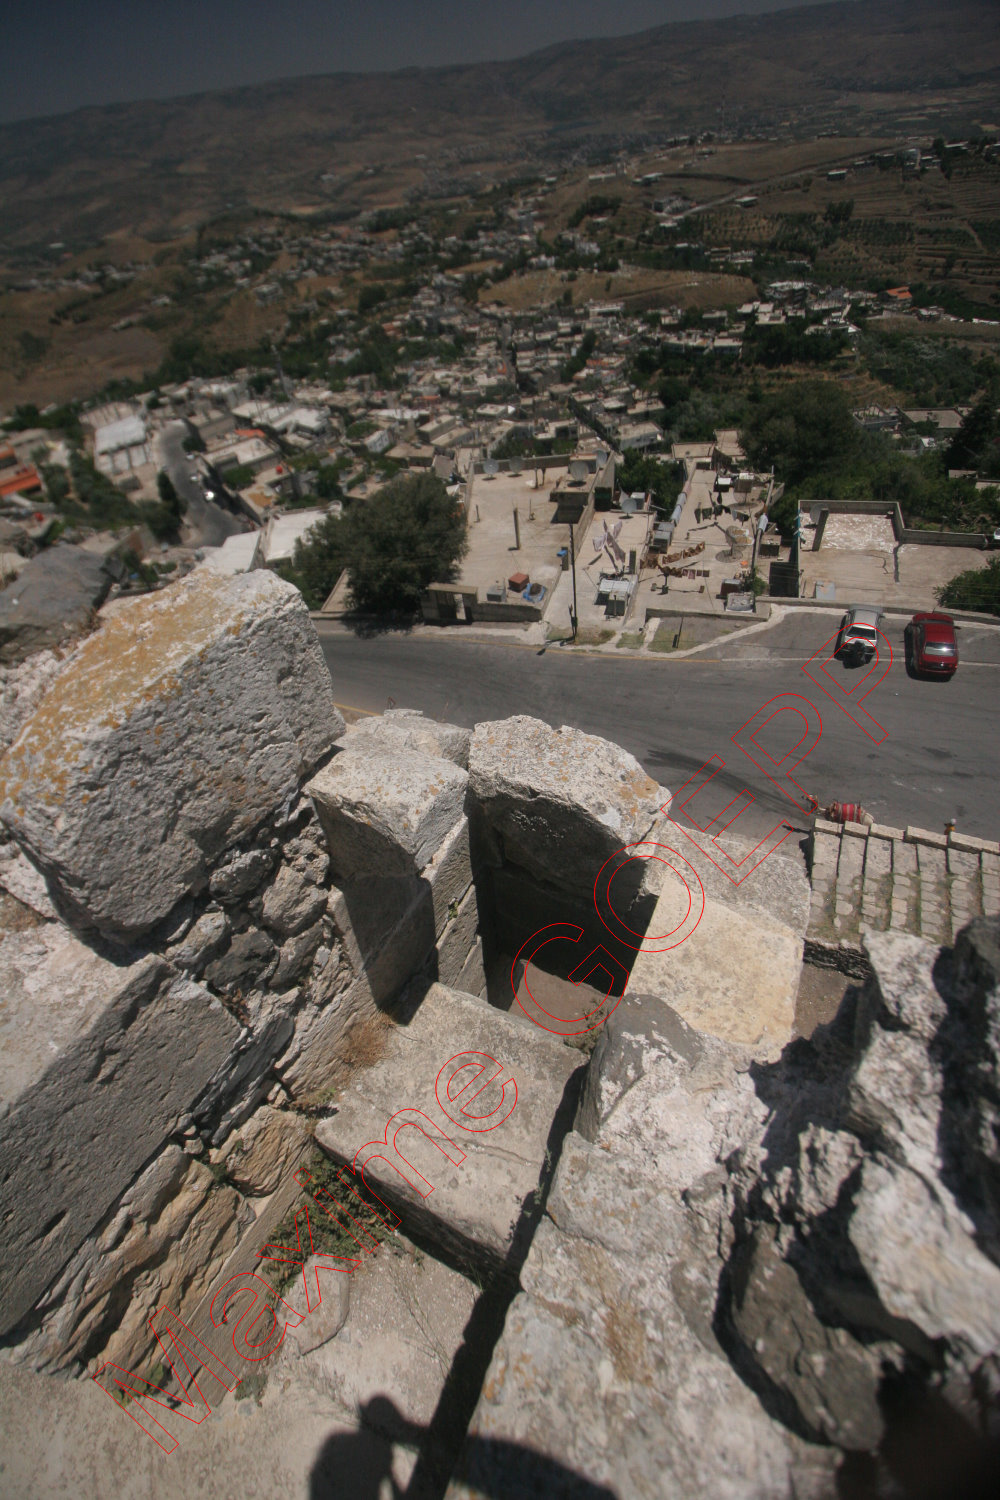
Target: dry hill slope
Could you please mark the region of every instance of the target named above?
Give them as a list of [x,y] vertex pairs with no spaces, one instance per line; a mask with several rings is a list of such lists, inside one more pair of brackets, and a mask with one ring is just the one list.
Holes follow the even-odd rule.
[[228,206],[353,209],[368,203],[397,201],[410,190],[437,192],[556,161],[571,152],[710,127],[758,131],[778,128],[916,130],[941,121],[961,126],[996,120],[1000,111],[1000,24],[993,0],[852,0],[768,15],[668,26],[625,38],[560,45],[514,61],[373,75],[316,76],[172,100],[84,109],[64,116],[0,126],[0,241],[11,247],[60,237],[82,242],[128,227],[169,233]]

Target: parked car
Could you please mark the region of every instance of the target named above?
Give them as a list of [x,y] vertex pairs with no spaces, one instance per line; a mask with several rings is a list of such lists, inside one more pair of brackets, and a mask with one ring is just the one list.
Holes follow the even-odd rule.
[[884,613],[882,609],[876,606],[857,605],[850,608],[841,621],[836,654],[853,663],[866,663],[872,660],[878,650],[879,632]]
[[912,665],[916,671],[951,677],[957,668],[959,658],[953,618],[941,612],[932,611],[915,614],[907,627],[912,647]]

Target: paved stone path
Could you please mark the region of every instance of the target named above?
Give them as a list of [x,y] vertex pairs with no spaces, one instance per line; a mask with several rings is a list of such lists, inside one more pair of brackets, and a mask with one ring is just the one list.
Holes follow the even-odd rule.
[[940,944],[950,944],[957,932],[977,915],[1000,913],[1000,844],[955,833],[944,835],[912,827],[903,830],[880,825],[838,824],[817,818],[812,837],[810,868],[812,895],[808,940],[823,945],[860,949],[861,932],[891,930],[919,935]]

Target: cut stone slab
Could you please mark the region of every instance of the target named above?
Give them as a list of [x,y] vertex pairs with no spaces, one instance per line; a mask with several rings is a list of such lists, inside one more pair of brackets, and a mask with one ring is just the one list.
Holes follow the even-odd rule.
[[566,726],[557,730],[537,719],[520,716],[478,724],[472,738],[469,761],[471,790],[507,859],[542,881],[590,893],[599,868],[622,846],[646,839],[671,795],[644,772],[637,760],[618,745]]
[[[640,951],[632,969],[626,994],[657,996],[676,1011],[692,1028],[749,1050],[758,1058],[774,1058],[792,1037],[808,907],[808,887],[802,867],[794,857],[777,852],[735,888],[694,846],[684,841],[685,856],[700,875],[705,892],[704,912],[687,937],[672,947],[656,943],[657,935],[680,934],[690,928],[688,889],[676,875],[667,875],[648,928],[644,948],[663,947],[665,951]],[[748,846],[730,838],[725,845],[737,860]],[[781,891],[789,896],[784,910],[779,900]],[[776,899],[769,907],[768,892]]]
[[[316,1143],[337,1162],[361,1164],[368,1187],[401,1216],[403,1230],[443,1247],[462,1262],[501,1268],[511,1254],[522,1218],[542,1174],[550,1133],[571,1075],[580,1064],[580,1056],[536,1029],[512,1025],[504,1015],[476,998],[433,984],[409,1024],[392,1029],[383,1061],[357,1074],[337,1099],[337,1115],[317,1126]],[[448,1061],[466,1053],[488,1054],[504,1072],[470,1107],[478,1116],[496,1110],[497,1127],[477,1133],[464,1127],[455,1097],[475,1069],[458,1076],[447,1096]],[[411,1119],[428,1132],[432,1140],[407,1125],[397,1144],[405,1159],[396,1158],[392,1146],[396,1130]],[[507,1115],[512,1100],[510,1082],[501,1101],[504,1080],[517,1083],[516,1107]],[[449,1103],[448,1113],[435,1101],[437,1095]],[[497,1071],[491,1063],[484,1078]]]
[[362,719],[349,727],[337,742],[341,749],[362,753],[385,751],[391,753],[418,752],[450,760],[467,770],[471,731],[452,724],[439,723],[414,710],[390,710],[383,714]]
[[327,839],[332,868],[339,880],[346,883],[375,876],[407,875],[419,872],[430,862],[449,830],[462,817],[468,774],[448,760],[418,752],[346,751],[336,756],[308,785]]
[[103,559],[80,548],[63,543],[58,543],[30,560],[16,579],[0,593],[0,663],[7,665],[20,663],[34,653],[59,644],[89,628],[93,613],[105,600],[114,580]]
[[227,579],[200,571],[176,585],[118,610],[80,646],[0,763],[0,815],[75,920],[119,937],[138,937],[170,912],[181,898],[205,885],[216,858],[294,794],[343,729],[319,642],[299,592],[264,570]]
[[0,946],[0,1103],[4,1117],[0,1149],[0,1245],[6,1270],[0,1293],[0,1330],[13,1327],[129,1183],[228,1057],[240,1034],[239,1025],[205,989],[177,975],[163,960],[150,956],[122,968],[93,953],[58,923],[8,935]]

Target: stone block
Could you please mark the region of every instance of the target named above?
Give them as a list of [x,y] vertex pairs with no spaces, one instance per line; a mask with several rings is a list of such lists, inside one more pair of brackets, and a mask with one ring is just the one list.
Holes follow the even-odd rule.
[[845,836],[866,838],[869,830],[866,824],[850,821],[846,821],[843,826]]
[[[628,982],[628,993],[658,996],[695,1029],[750,1049],[759,1057],[775,1057],[791,1038],[803,951],[802,935],[775,915],[767,916],[756,908],[742,909],[734,899],[726,904],[718,896],[707,896],[701,920],[686,939],[662,952],[642,951],[637,957]],[[679,932],[688,912],[688,893],[678,879],[666,881],[648,927],[650,946],[653,935]]]
[[947,849],[948,836],[911,826],[907,826],[904,837],[906,842],[941,849]]
[[5,1114],[0,1145],[0,1245],[6,1270],[0,1295],[0,1330],[13,1328],[163,1141],[180,1115],[187,1111],[229,1056],[239,1036],[239,1025],[206,990],[178,976],[164,961],[151,957],[118,967],[88,949],[57,923],[7,936],[0,947],[0,1012],[4,1044],[0,1052],[0,1094]]
[[34,653],[65,641],[89,628],[94,611],[100,607],[111,588],[112,574],[101,557],[65,543],[58,543],[30,560],[15,580],[0,592],[0,664],[11,665],[22,662]]
[[[383,1060],[357,1072],[338,1096],[336,1116],[317,1125],[316,1141],[332,1159],[348,1164],[361,1160],[367,1185],[402,1217],[404,1232],[417,1232],[464,1261],[502,1267],[511,1252],[527,1200],[539,1182],[554,1116],[559,1110],[569,1078],[579,1064],[579,1056],[535,1028],[513,1026],[501,1013],[471,997],[437,984],[431,987],[409,1024],[392,1028]],[[491,1083],[470,1109],[481,1117],[496,1108],[497,1128],[477,1132],[464,1128],[454,1089],[446,1096],[442,1082],[438,1096],[451,1102],[447,1114],[434,1098],[437,1076],[457,1053],[488,1053],[517,1084],[517,1105],[505,1120],[511,1089],[501,1101],[501,1087]],[[451,1158],[430,1142],[437,1138]],[[392,1142],[400,1129],[397,1158]]]
[[582,893],[592,891],[595,876],[605,861],[621,847],[647,838],[669,796],[623,748],[566,726],[557,730],[534,718],[519,716],[477,725],[470,747],[470,789],[489,827],[502,846],[504,858],[540,880]]
[[382,875],[402,876],[419,873],[431,860],[462,813],[468,777],[465,772],[447,760],[418,753],[359,752],[348,750],[336,756],[309,784],[308,790],[317,808],[329,848],[332,868],[341,884]]
[[218,857],[294,794],[343,729],[318,639],[298,590],[263,570],[229,579],[199,571],[186,580],[121,608],[82,643],[0,763],[0,815],[76,921],[119,937],[134,938],[155,925],[189,892],[203,888]]
[[904,830],[886,825],[880,825],[876,823],[870,826],[867,831],[870,838],[874,838],[890,840],[898,840],[902,841],[904,838]]
[[475,947],[479,918],[478,904],[475,890],[470,890],[456,909],[454,919],[448,923],[437,945],[438,955],[438,979],[443,984],[458,988],[458,981]]
[[16,899],[47,920],[54,920],[58,914],[51,900],[44,877],[14,843],[0,844],[0,886]]
[[311,1143],[311,1133],[305,1118],[295,1113],[263,1106],[250,1116],[213,1156],[218,1165],[224,1168],[226,1175],[243,1193],[255,1198],[271,1195],[286,1177],[292,1175],[305,1150]]
[[364,753],[421,753],[449,760],[467,770],[471,731],[455,725],[437,722],[414,710],[390,710],[383,714],[365,718],[349,726],[337,743],[341,749]]
[[979,854],[985,851],[1000,855],[1000,846],[997,842],[957,833],[953,830],[948,837],[949,848],[973,854]]
[[840,823],[831,821],[817,816],[814,820],[813,827],[814,834],[823,834],[835,836],[839,838],[842,828]]

